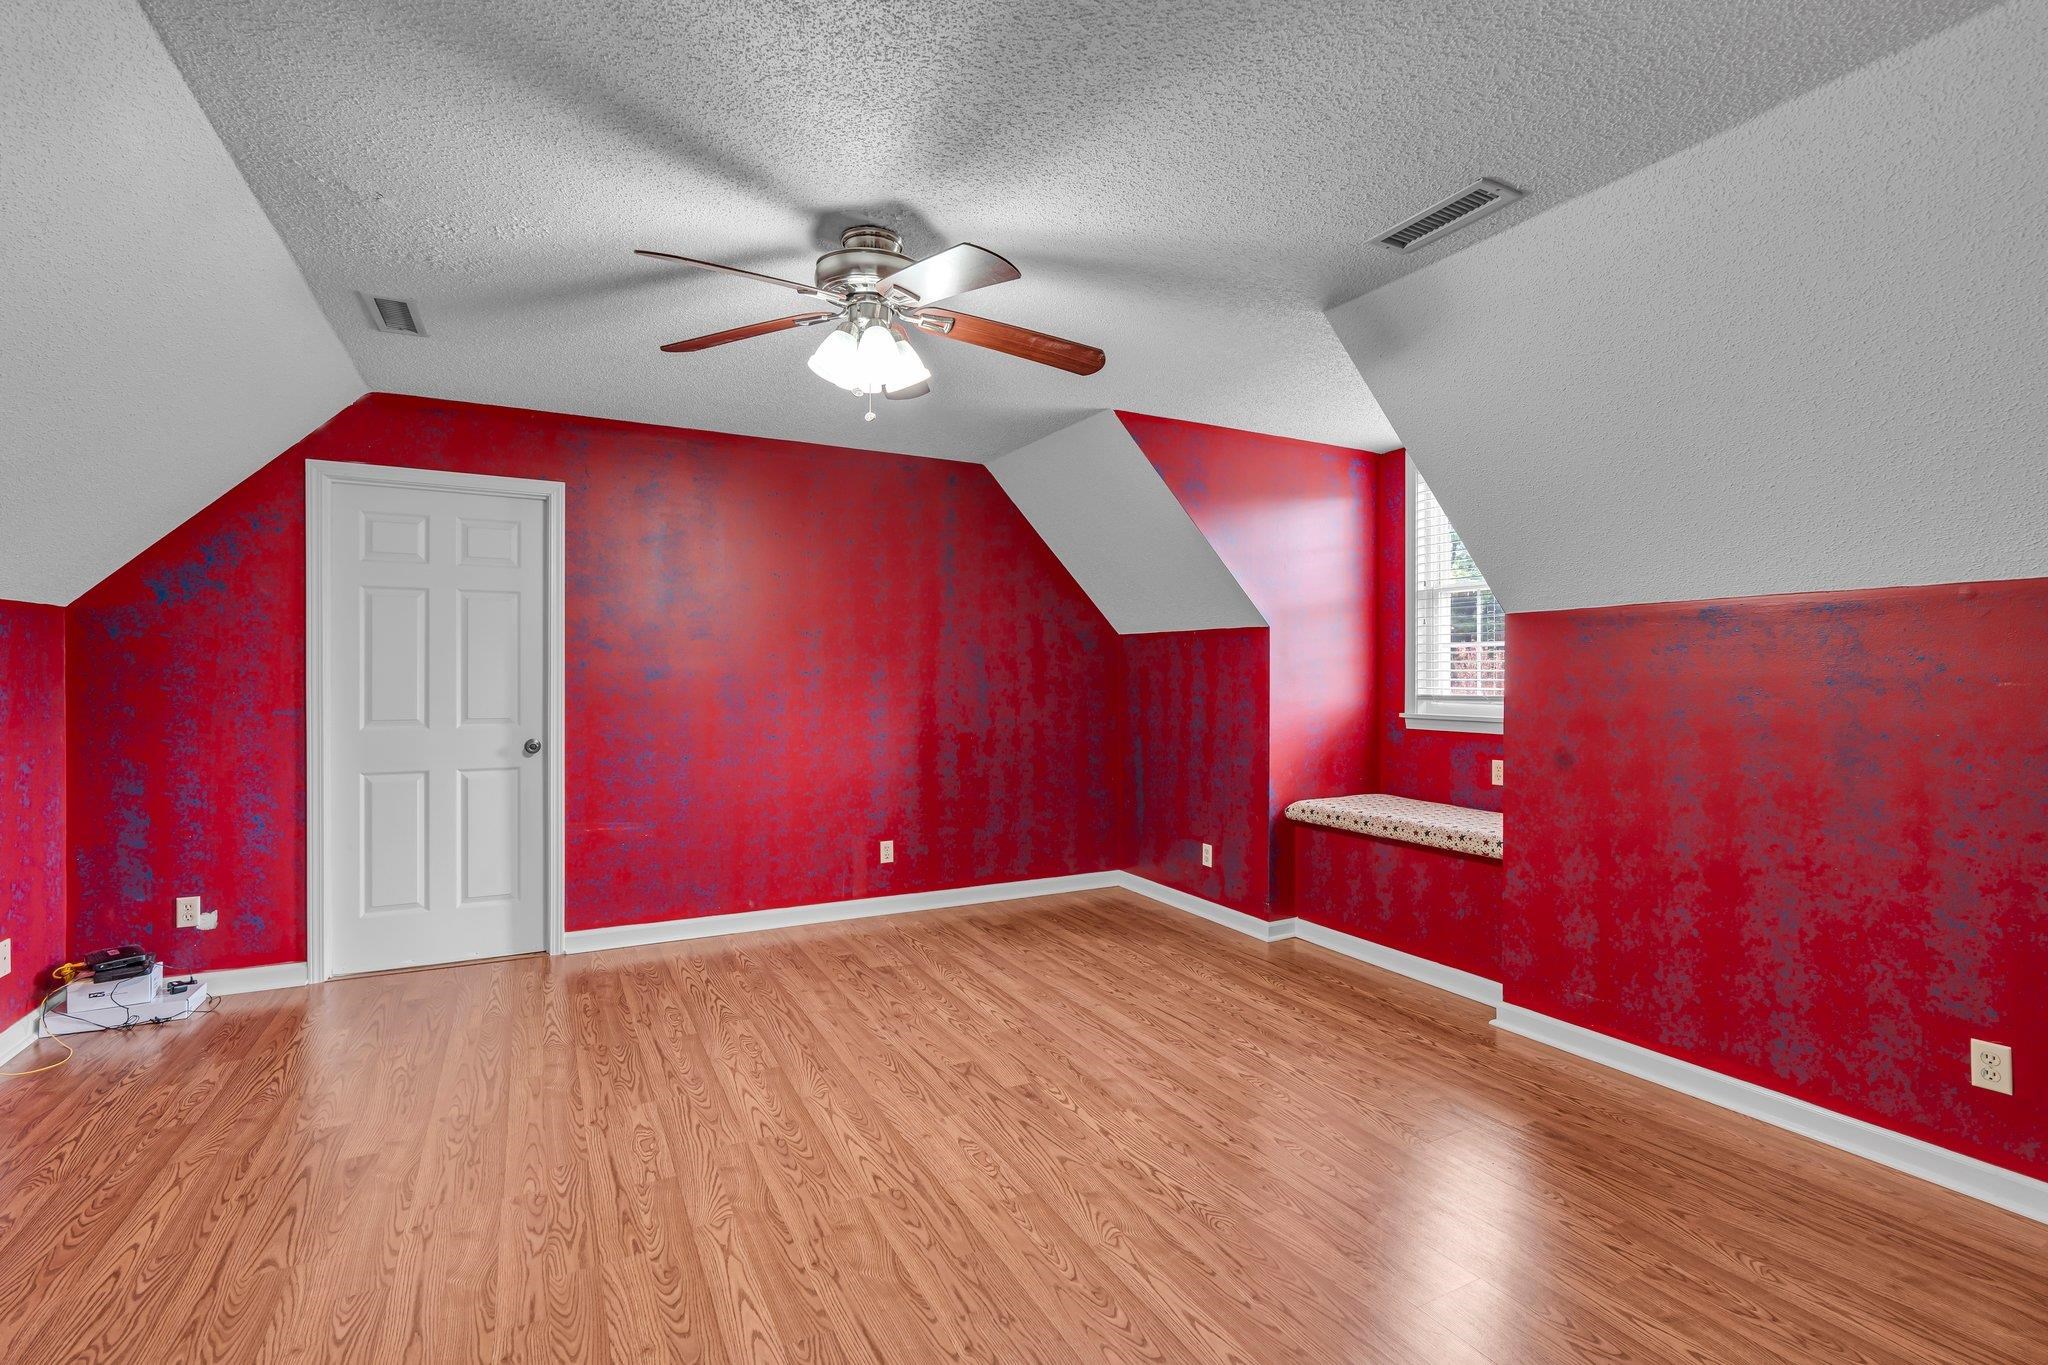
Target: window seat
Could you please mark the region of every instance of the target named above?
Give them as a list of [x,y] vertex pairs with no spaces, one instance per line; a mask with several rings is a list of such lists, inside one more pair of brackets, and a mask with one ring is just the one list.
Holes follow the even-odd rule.
[[1359,795],[1299,800],[1285,808],[1284,815],[1291,820],[1497,860],[1503,859],[1503,818],[1498,812],[1382,794]]

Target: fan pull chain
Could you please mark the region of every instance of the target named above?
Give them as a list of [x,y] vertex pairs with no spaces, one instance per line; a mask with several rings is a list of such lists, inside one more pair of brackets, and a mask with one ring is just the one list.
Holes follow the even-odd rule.
[[876,419],[876,414],[874,410],[874,395],[871,389],[867,394],[867,410],[862,420],[871,422]]

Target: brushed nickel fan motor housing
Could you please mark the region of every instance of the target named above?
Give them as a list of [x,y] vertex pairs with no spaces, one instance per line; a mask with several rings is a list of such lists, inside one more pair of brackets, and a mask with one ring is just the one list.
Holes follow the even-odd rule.
[[841,248],[821,255],[816,262],[816,284],[822,288],[844,287],[857,292],[870,292],[885,272],[892,273],[912,263],[901,250],[901,241],[897,232],[872,224],[848,227],[841,232]]

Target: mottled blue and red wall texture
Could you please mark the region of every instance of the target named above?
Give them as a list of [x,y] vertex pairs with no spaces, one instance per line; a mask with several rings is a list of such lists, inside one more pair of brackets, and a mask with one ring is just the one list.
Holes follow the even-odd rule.
[[11,940],[12,972],[0,982],[0,1028],[11,1024],[37,1004],[45,972],[65,959],[65,851],[66,847],[64,611],[61,607],[0,601],[0,937]]
[[[1314,922],[1490,979],[1500,978],[1500,920],[1505,881],[1503,863],[1320,827],[1291,825],[1282,830],[1294,879],[1295,913]],[[1491,810],[1502,809],[1503,789],[1491,785],[1491,761],[1505,755],[1502,735],[1411,729],[1404,719],[1407,618],[1406,515],[1407,485],[1405,452],[1373,456],[1373,675],[1374,791]]]
[[[1510,616],[1513,665],[1509,889],[1502,948],[1507,1000],[2034,1175],[2048,1176],[2048,965],[2048,579]],[[1972,1036],[2014,1047],[2016,1097],[1971,1087],[1967,1050]]]
[[[1200,680],[1205,699],[1237,710],[1220,730],[1261,752],[1247,757],[1213,744],[1165,768],[1173,719],[1146,713],[1147,694],[1133,691],[1132,733],[1156,740],[1135,764],[1138,791],[1198,783],[1222,790],[1248,761],[1267,769],[1261,825],[1268,846],[1252,851],[1240,842],[1244,826],[1172,798],[1145,801],[1137,814],[1138,838],[1154,849],[1198,849],[1197,830],[1219,840],[1218,860],[1253,871],[1254,899],[1239,900],[1200,889],[1218,878],[1179,856],[1137,871],[1170,885],[1275,919],[1298,913],[1369,937],[1380,926],[1410,951],[1490,974],[1502,875],[1498,862],[1465,866],[1453,855],[1415,851],[1339,831],[1307,830],[1284,821],[1279,813],[1295,799],[1376,791],[1500,810],[1501,791],[1490,784],[1490,761],[1504,753],[1500,736],[1409,730],[1401,718],[1405,689],[1405,453],[1377,454],[1123,412],[1130,434],[1268,622],[1265,691],[1246,685],[1247,659],[1187,642],[1179,651],[1185,691],[1202,667],[1227,665],[1237,671]],[[1250,713],[1256,703],[1266,708],[1263,730]],[[1263,860],[1268,873],[1261,886],[1254,865]],[[1454,904],[1437,897],[1461,891]]]
[[[1123,867],[1149,879],[1253,915],[1268,914],[1267,630],[1252,628],[1123,636],[1125,667],[1128,848]],[[1208,841],[1217,852],[1211,866],[1202,866],[1200,846]]]
[[[567,910],[570,929],[1111,868],[1123,852],[1119,754],[1116,635],[981,466],[374,394],[358,402],[89,593],[71,608],[72,944],[86,947],[130,937],[153,944],[180,969],[225,968],[304,958],[304,460],[314,458],[555,479],[568,485]],[[222,927],[206,934],[170,928],[171,899],[201,893]],[[896,839],[897,863],[877,866],[875,841]]]
[[[1293,799],[1371,790],[1373,761],[1373,455],[1358,451],[1137,414],[1120,413],[1126,429],[1267,621],[1263,730],[1237,726],[1265,771],[1256,849],[1242,840],[1243,821],[1204,831],[1218,842],[1218,858],[1254,871],[1254,899],[1226,903],[1272,919],[1293,913],[1281,809]],[[1194,830],[1159,826],[1160,815],[1181,816],[1173,804],[1149,801],[1140,833],[1154,843],[1189,842]],[[1250,696],[1240,680],[1217,675],[1205,689],[1219,698]],[[1178,769],[1153,785],[1201,780],[1196,772]],[[1158,879],[1193,892],[1196,887],[1170,875]],[[1141,715],[1134,726],[1141,731],[1154,724]]]

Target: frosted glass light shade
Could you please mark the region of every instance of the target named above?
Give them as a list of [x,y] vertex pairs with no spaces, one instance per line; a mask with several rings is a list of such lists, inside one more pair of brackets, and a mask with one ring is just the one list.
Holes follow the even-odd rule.
[[894,339],[892,367],[885,380],[885,389],[895,391],[913,387],[929,380],[930,373],[906,338],[899,336]]
[[834,385],[859,391],[861,365],[858,346],[852,334],[841,326],[833,329],[809,359],[808,366],[813,372]]
[[856,361],[857,391],[868,394],[880,392],[896,364],[894,341],[886,327],[872,324],[863,330],[858,343]]

